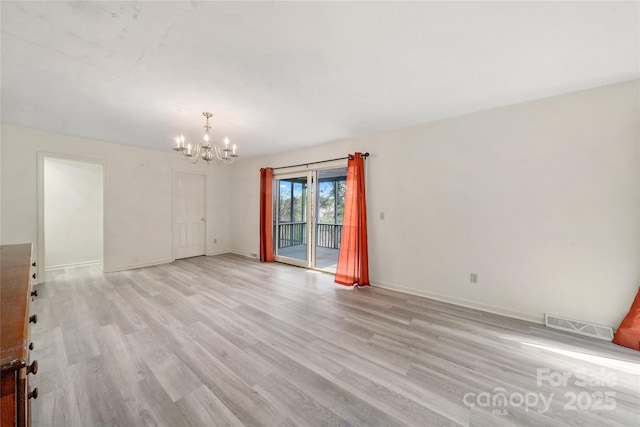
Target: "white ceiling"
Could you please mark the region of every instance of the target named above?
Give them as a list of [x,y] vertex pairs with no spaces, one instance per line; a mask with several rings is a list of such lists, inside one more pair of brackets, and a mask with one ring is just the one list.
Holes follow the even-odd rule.
[[203,110],[214,114],[212,135],[216,141],[227,135],[239,145],[241,156],[256,155],[285,151],[339,139],[375,133],[485,109],[638,78],[640,71],[640,10],[637,2],[270,2],[1,2],[1,121],[10,124],[168,151],[176,134],[183,133],[190,140],[200,139]]

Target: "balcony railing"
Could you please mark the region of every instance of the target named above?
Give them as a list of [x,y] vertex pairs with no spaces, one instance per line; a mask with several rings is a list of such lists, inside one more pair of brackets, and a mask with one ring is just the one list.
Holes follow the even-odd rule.
[[282,248],[306,244],[306,222],[290,222],[288,223],[280,223],[278,226],[278,248]]
[[322,247],[327,248],[338,249],[340,248],[342,229],[342,224],[333,224],[317,223],[316,243],[317,247]]
[[[288,222],[288,223],[278,223],[278,248],[283,248],[306,244],[306,222]],[[316,242],[317,246],[326,248],[339,249],[341,241],[342,228],[342,224],[331,224],[319,223],[317,225]]]

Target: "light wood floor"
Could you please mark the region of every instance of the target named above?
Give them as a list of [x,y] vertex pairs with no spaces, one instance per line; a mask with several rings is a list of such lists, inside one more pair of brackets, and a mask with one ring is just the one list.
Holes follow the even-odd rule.
[[[167,265],[108,274],[87,268],[50,274],[32,308],[39,318],[31,333],[36,347],[31,356],[39,361],[40,372],[31,380],[41,393],[33,405],[34,426],[381,426],[640,426],[640,378],[638,353],[612,344],[561,333],[537,325],[377,288],[349,289],[334,284],[330,275],[279,264],[265,264],[233,254],[184,260]],[[553,378],[568,373],[567,385],[552,385],[544,375],[538,386],[537,369]],[[552,400],[546,412],[541,401],[534,407],[534,394]],[[584,376],[604,384],[582,385],[578,380]],[[529,400],[527,409],[521,399]]]

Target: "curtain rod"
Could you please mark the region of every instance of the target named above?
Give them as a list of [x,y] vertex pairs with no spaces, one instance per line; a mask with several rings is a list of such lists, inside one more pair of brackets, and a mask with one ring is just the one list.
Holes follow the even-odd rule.
[[[348,159],[352,156],[350,154],[350,156],[320,161],[311,162],[293,165],[272,168],[273,170],[280,169],[290,168],[303,166],[307,166],[315,164],[325,163],[340,160]],[[368,152],[362,154],[363,159],[365,159],[369,156]]]

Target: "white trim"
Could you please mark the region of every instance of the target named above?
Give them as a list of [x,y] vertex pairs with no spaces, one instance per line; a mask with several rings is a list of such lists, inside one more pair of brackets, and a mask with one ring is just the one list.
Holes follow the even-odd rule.
[[319,170],[326,169],[331,169],[343,167],[347,167],[347,158],[343,159],[330,161],[323,161],[322,163],[310,164],[308,166],[304,164],[302,166],[294,167],[289,167],[283,168],[282,172],[278,172],[279,166],[272,166],[274,178],[277,176],[282,176],[292,174],[297,174],[306,172]]
[[273,175],[273,179],[284,180],[297,178],[304,177],[308,177],[308,175],[311,170],[306,169],[298,172],[289,172],[278,174],[274,173]]
[[[277,175],[274,174],[273,181],[286,180],[296,178],[306,178],[307,182],[306,210],[306,218],[304,218],[306,226],[306,256],[304,260],[279,255],[277,246],[278,242],[276,237],[274,240],[274,260],[283,263],[305,268],[309,268],[315,262],[312,258],[314,254],[311,249],[315,245],[313,229],[313,219],[314,211],[312,183],[317,173],[315,169],[309,169],[298,172],[289,172]],[[275,219],[274,228],[277,229],[279,225],[279,219],[274,207],[276,203],[272,203],[272,214]],[[277,201],[279,197],[279,193],[273,193],[273,202]],[[279,188],[274,185],[274,190],[279,192]]]
[[42,151],[38,151],[37,154],[37,264],[36,268],[37,272],[37,278],[32,283],[37,284],[44,283],[45,261],[44,216],[44,163],[46,158],[54,158],[101,165],[102,169],[102,210],[103,217],[102,242],[103,264],[107,265],[108,256],[105,250],[105,237],[107,234],[106,205],[105,201],[107,190],[106,186],[107,180],[107,172],[106,163],[104,159]]
[[231,252],[227,250],[221,250],[214,252],[206,253],[205,256],[213,256],[220,255]]
[[310,261],[307,259],[302,260],[293,258],[276,255],[274,255],[274,261],[282,263],[305,268],[310,269],[309,265]]
[[102,260],[94,260],[92,261],[88,261],[76,263],[64,264],[52,266],[45,267],[45,271],[51,271],[55,270],[72,268],[83,267],[87,266],[100,265],[102,264]]
[[544,318],[543,314],[538,315],[533,313],[528,313],[517,311],[502,307],[478,302],[462,298],[445,295],[433,292],[404,287],[389,283],[376,281],[371,283],[373,286],[400,292],[407,294],[419,296],[468,308],[475,309],[490,313],[527,321],[539,324],[544,324]]
[[[116,267],[107,271],[103,271],[106,273],[110,273],[140,268],[156,266],[157,265],[167,264],[177,261],[174,259],[162,259],[158,260],[141,263],[129,264],[121,266]],[[212,254],[204,255],[205,256],[210,256],[221,255],[227,253],[234,253],[255,259],[255,258],[248,254],[232,251],[221,251]]]
[[174,260],[168,259],[160,259],[158,260],[151,261],[140,263],[128,264],[114,267],[108,270],[104,270],[105,273],[110,273],[129,270],[134,269],[159,265],[171,263]]
[[[277,239],[274,239],[274,260],[278,262],[315,270],[322,270],[316,267],[317,255],[317,244],[316,240],[317,220],[317,200],[319,189],[319,180],[318,175],[319,171],[345,168],[349,167],[347,158],[326,162],[320,165],[314,165],[297,167],[292,170],[288,168],[284,171],[280,173],[274,170],[273,181],[304,177],[306,176],[307,180],[307,216],[305,220],[307,225],[307,259],[303,260],[296,259],[284,256],[278,254]],[[274,218],[274,228],[277,229],[279,224],[277,214],[276,207],[272,207],[272,215]],[[275,202],[278,196],[275,193],[280,190],[275,185],[273,197]]]
[[[307,249],[309,261],[307,268],[316,268],[317,256],[316,250],[317,240],[316,242],[317,220],[317,201],[316,201],[318,186],[318,170],[316,169],[309,173],[309,177],[310,181],[309,186],[309,193],[307,199],[307,206],[308,238],[309,245]],[[335,200],[337,210],[337,199],[336,202]]]
[[259,254],[257,253],[256,252],[255,257],[253,252],[248,252],[236,250],[231,250],[226,252],[226,253],[230,253],[242,256],[253,259],[259,259]]

